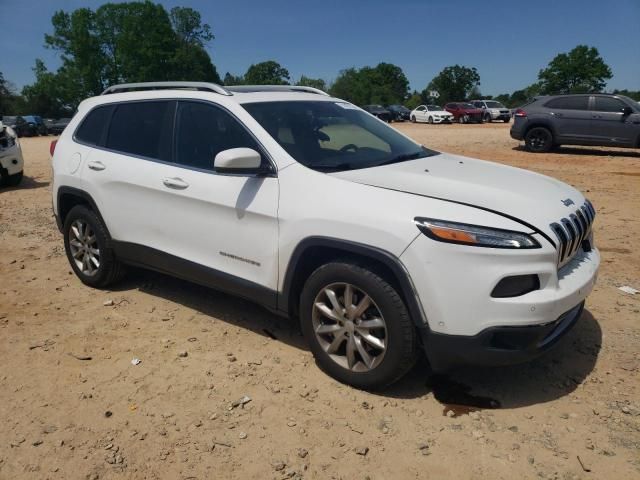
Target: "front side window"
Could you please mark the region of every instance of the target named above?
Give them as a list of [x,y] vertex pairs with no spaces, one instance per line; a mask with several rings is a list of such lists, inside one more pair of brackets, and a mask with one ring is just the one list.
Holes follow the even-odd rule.
[[106,105],[95,108],[88,113],[75,133],[75,138],[81,142],[90,145],[100,145],[106,127],[114,107],[111,105]]
[[415,110],[420,111],[425,111],[425,107],[421,105],[422,106],[420,106]]
[[552,99],[544,105],[548,108],[556,109],[575,110],[588,110],[589,96],[568,96]]
[[438,153],[420,146],[351,104],[343,102],[319,101],[284,101],[252,103],[242,105],[280,145],[298,162],[312,169],[320,171],[339,171],[372,167],[430,156]]
[[112,116],[105,146],[109,149],[128,154],[166,161],[171,161],[172,130],[175,107],[175,101],[144,101],[118,104]]
[[615,98],[611,97],[601,97],[595,96],[595,110],[602,112],[611,112],[622,113],[623,108],[626,106],[623,102]]
[[[240,123],[231,115],[223,109],[207,103],[185,101],[178,104],[177,118],[176,153],[176,162],[184,166],[206,170],[213,170],[215,156],[225,150],[235,148],[250,148],[259,152],[261,151],[256,141]],[[263,156],[263,163],[267,161]]]

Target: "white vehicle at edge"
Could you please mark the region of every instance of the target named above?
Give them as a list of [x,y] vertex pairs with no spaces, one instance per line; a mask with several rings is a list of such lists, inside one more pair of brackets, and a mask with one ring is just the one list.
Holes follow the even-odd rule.
[[438,105],[429,104],[427,105],[420,105],[413,110],[410,115],[410,119],[412,122],[429,123],[431,124],[436,123],[451,123],[454,117],[452,114],[444,110]]
[[5,183],[11,186],[17,186],[21,181],[23,177],[23,168],[24,162],[20,142],[14,130],[10,127],[4,125],[0,120],[0,184]]
[[595,282],[600,258],[591,233],[596,211],[580,192],[560,181],[526,170],[429,150],[353,105],[311,88],[286,86],[228,87],[201,83],[172,82],[111,87],[101,96],[85,100],[53,149],[53,207],[72,269],[85,284],[103,288],[121,277],[123,263],[147,267],[251,299],[284,316],[296,316],[319,366],[335,378],[360,388],[378,388],[396,381],[411,367],[422,349],[435,372],[466,363],[496,365],[526,361],[546,351],[574,325]]

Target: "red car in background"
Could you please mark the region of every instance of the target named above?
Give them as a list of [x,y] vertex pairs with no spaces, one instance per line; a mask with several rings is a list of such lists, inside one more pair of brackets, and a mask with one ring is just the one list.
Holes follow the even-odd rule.
[[454,116],[454,121],[461,123],[482,123],[483,110],[469,103],[453,102],[455,103],[447,103],[443,108]]

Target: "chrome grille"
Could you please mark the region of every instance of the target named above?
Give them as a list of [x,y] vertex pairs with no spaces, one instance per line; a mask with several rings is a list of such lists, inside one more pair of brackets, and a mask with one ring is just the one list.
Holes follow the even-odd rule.
[[560,265],[565,263],[571,259],[580,247],[585,239],[589,236],[596,213],[592,204],[587,199],[584,204],[571,214],[550,225],[558,240],[558,264]]

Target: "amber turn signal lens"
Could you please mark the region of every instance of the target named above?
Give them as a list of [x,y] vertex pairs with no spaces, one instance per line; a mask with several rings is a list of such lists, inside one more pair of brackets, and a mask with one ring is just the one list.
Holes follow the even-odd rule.
[[436,227],[431,227],[430,229],[433,234],[442,239],[457,242],[477,243],[475,236],[466,232],[462,231]]

